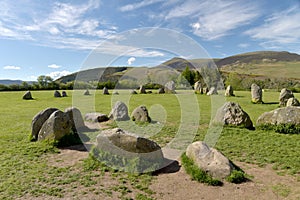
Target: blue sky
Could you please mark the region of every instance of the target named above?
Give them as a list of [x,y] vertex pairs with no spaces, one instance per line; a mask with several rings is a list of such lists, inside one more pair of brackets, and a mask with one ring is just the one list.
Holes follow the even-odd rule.
[[[142,0],[138,1],[120,0],[105,1],[101,0],[92,0],[88,1],[72,0],[57,1],[47,0],[40,1],[28,0],[0,0],[0,79],[11,79],[34,80],[40,75],[49,75],[55,78],[78,70],[87,63],[86,59],[96,47],[108,39],[127,34],[129,30],[150,27],[162,28],[171,30],[187,36],[194,40],[206,50],[211,57],[220,58],[245,52],[267,50],[288,51],[300,54],[300,0],[292,0],[279,1],[271,0],[257,0],[249,1],[235,0],[231,1],[227,0],[206,1],[200,0]],[[118,53],[122,55],[111,64],[118,66],[134,66],[155,65],[172,58],[174,54],[153,50],[142,50],[128,54],[128,49],[134,48],[134,44],[120,45],[116,43],[109,48],[105,47],[107,51],[103,56]],[[100,59],[93,67],[106,65]],[[160,43],[164,43],[163,39]]]

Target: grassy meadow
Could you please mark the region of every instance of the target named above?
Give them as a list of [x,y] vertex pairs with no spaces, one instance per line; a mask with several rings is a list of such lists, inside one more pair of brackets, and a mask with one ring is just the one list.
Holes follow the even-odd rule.
[[[60,149],[43,142],[29,142],[28,137],[31,131],[31,120],[36,113],[48,107],[55,107],[62,110],[73,105],[72,91],[67,91],[69,96],[65,98],[53,98],[53,91],[32,91],[34,100],[22,100],[23,92],[0,92],[0,147],[0,199],[11,199],[37,197],[56,197],[76,199],[92,193],[95,197],[108,196],[112,198],[127,199],[151,199],[153,191],[147,189],[153,177],[147,174],[135,175],[119,172],[97,164],[89,158],[71,166],[53,166],[48,164],[48,158],[59,153]],[[270,163],[275,171],[283,175],[288,174],[299,177],[300,171],[300,135],[293,134],[289,135],[276,133],[272,131],[252,130],[230,127],[224,127],[221,135],[215,147],[220,150],[231,160],[252,163],[263,167]],[[154,121],[160,121],[161,125],[158,130],[153,127],[157,133],[150,137],[162,146],[171,141],[174,137],[181,121],[181,115],[180,104],[174,94],[145,94],[143,95],[132,95],[129,99],[129,112],[131,113],[136,106],[145,105],[150,111],[150,115]],[[238,102],[251,118],[254,124],[259,116],[264,112],[278,108],[278,102],[279,92],[264,92],[263,100],[265,104],[250,104],[251,96],[250,91],[235,91],[236,97],[230,97],[225,100]],[[95,91],[91,91],[92,95],[79,97],[83,106],[81,110],[83,115],[88,112],[96,111],[107,114],[110,112],[112,95],[101,95],[102,91],[96,91],[96,95],[93,95]],[[200,113],[200,121],[195,140],[203,140],[205,136],[211,116],[211,97],[204,95],[197,95]],[[108,179],[112,182],[108,187],[104,183]],[[119,99],[123,97],[122,92],[129,93],[129,91],[120,91]],[[300,94],[294,95],[300,100]]]

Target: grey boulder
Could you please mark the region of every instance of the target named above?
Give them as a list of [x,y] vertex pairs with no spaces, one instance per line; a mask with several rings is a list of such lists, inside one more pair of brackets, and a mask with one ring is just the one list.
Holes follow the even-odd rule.
[[118,121],[125,121],[130,119],[128,115],[128,109],[125,103],[121,102],[122,101],[117,101],[114,105],[114,106],[111,111],[108,117],[111,119]]
[[285,124],[300,125],[300,107],[290,106],[286,107],[280,108],[267,112],[263,113],[257,120],[256,125],[269,125],[267,124],[274,125]]
[[27,91],[23,96],[22,98],[25,100],[29,100],[33,99],[32,96],[31,92],[29,91]]
[[33,140],[37,140],[39,132],[43,125],[45,123],[52,113],[58,110],[57,108],[48,108],[42,111],[41,111],[33,117],[31,125],[32,132],[31,130],[31,136]]
[[186,155],[192,160],[193,160],[194,164],[204,171],[211,175],[213,177],[219,179],[223,179],[230,175],[231,173],[235,168],[233,163],[220,152],[213,148],[210,148],[208,145],[201,141],[197,141],[189,145],[186,151]]
[[215,117],[213,121],[215,123],[220,123],[224,125],[231,125],[238,126],[242,126],[246,128],[253,128],[253,124],[249,116],[241,107],[238,103],[232,102],[226,102],[222,107],[218,109]]
[[47,120],[43,125],[39,132],[38,136],[38,140],[59,140],[66,135],[71,134],[71,129],[72,127],[70,121],[69,115],[59,110],[58,110],[54,112],[53,112]]
[[134,121],[141,122],[151,122],[151,119],[148,113],[148,111],[146,107],[144,106],[140,106],[136,108],[135,108],[132,113],[131,115],[131,119]]

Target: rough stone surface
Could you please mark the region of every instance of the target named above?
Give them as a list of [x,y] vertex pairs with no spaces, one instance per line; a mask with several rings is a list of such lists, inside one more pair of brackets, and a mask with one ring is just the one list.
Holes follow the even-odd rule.
[[165,92],[168,93],[175,93],[175,82],[174,81],[170,81],[166,83],[165,86]]
[[53,112],[47,120],[43,125],[39,132],[38,136],[38,140],[43,140],[47,139],[52,140],[58,140],[67,135],[71,133],[71,125],[69,115],[59,110]]
[[262,89],[256,84],[254,82],[251,86],[251,93],[252,99],[250,100],[254,103],[263,103],[262,98]]
[[66,91],[62,91],[62,97],[67,97],[67,95]]
[[234,170],[235,169],[233,163],[228,159],[220,152],[213,148],[208,147],[205,143],[201,141],[197,141],[189,145],[187,149],[186,154],[190,159],[192,159],[197,166],[204,171],[210,174],[213,178],[223,179],[230,175],[233,169]]
[[269,124],[273,125],[286,124],[300,125],[300,107],[290,106],[286,107],[280,108],[267,112],[263,113],[257,120],[256,125],[260,125]]
[[146,90],[144,85],[140,85],[139,92],[141,94],[146,94]]
[[163,154],[159,145],[153,141],[142,137],[136,136],[135,134],[126,132],[119,128],[112,129],[103,131],[97,136],[96,140],[97,148],[102,149],[100,150],[108,151],[113,154],[123,156],[129,158],[141,157],[154,162],[161,161],[164,159]]
[[233,91],[233,87],[230,85],[228,85],[225,92],[225,96],[230,97],[231,96],[235,96]]
[[57,108],[48,108],[44,110],[39,112],[39,113],[34,116],[31,125],[31,130],[32,128],[31,134],[33,139],[36,140],[38,139],[38,136],[39,132],[43,125],[45,123],[52,113],[58,110]]
[[280,93],[279,99],[280,103],[279,101],[280,106],[286,106],[287,104],[288,99],[293,98],[294,96],[291,90],[289,90],[285,88],[283,88]]
[[90,93],[88,89],[86,89],[84,93],[84,95],[90,95]]
[[134,121],[143,122],[151,122],[151,119],[148,113],[148,111],[146,107],[144,106],[140,106],[136,108],[135,108],[132,113],[131,115],[131,119]]
[[107,115],[105,114],[95,112],[93,113],[87,113],[85,116],[85,120],[88,121],[97,122],[101,122],[108,121],[109,119]]
[[65,109],[65,114],[67,114],[69,116],[70,122],[71,127],[73,131],[77,131],[75,130],[85,127],[84,121],[82,117],[82,115],[79,109],[78,109],[74,107],[70,107]]
[[202,85],[200,81],[197,81],[196,83],[195,81],[194,88],[195,93],[198,93],[203,94],[203,90]]
[[60,92],[56,90],[54,93],[54,97],[57,97],[55,98],[60,97],[61,97],[61,93]]
[[158,90],[158,94],[164,94],[165,92],[164,88],[159,88]]
[[207,93],[207,95],[217,95],[218,93],[216,88],[215,87],[211,87]]
[[23,96],[22,98],[25,100],[29,100],[33,99],[32,96],[31,92],[29,91],[27,91]]
[[226,125],[243,126],[247,128],[253,128],[253,124],[248,114],[244,111],[243,110],[238,103],[230,102],[226,102],[222,107],[218,109],[215,117],[213,121],[215,123],[221,123]]
[[293,97],[291,98],[289,98],[286,104],[286,106],[300,106],[300,104],[298,100],[299,99],[297,99]]
[[107,88],[105,86],[103,89],[103,94],[105,95],[109,95],[109,92]]
[[112,110],[109,115],[108,117],[111,119],[113,119],[117,121],[123,121],[128,120],[130,119],[128,115],[128,109],[125,103],[121,102],[122,101],[117,101],[112,109]]

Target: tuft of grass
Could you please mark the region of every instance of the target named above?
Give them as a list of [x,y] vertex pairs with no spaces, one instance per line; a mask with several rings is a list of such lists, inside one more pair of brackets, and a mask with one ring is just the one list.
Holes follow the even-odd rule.
[[181,157],[182,164],[184,167],[186,172],[190,175],[191,175],[192,179],[197,181],[203,183],[213,186],[220,186],[224,184],[220,181],[221,180],[215,179],[210,175],[204,171],[197,167],[191,159],[187,157],[185,153],[183,153]]
[[288,195],[289,195],[291,191],[289,187],[283,184],[280,183],[272,186],[272,191],[276,194],[283,197],[288,197]]
[[227,181],[232,183],[236,183],[237,184],[245,182],[247,180],[246,176],[244,172],[240,170],[233,170],[229,176],[227,177],[226,178]]
[[280,124],[276,125],[268,124],[263,124],[265,125],[261,125],[256,128],[266,131],[270,131],[273,130],[278,133],[289,134],[300,134],[300,127],[299,125],[289,124]]

